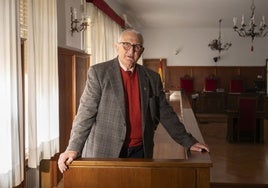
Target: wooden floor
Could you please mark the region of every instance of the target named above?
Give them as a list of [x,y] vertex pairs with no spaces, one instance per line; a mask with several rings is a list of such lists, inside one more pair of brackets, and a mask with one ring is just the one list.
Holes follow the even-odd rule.
[[204,116],[200,118],[199,125],[201,131],[203,135],[205,141],[209,146],[211,151],[210,155],[213,163],[213,167],[211,169],[211,187],[214,188],[239,187],[254,188],[264,187],[268,187],[268,120],[265,121],[265,137],[264,135],[265,143],[263,144],[239,143],[229,143],[226,139],[226,130],[227,124],[222,117],[219,122],[216,118],[208,118],[205,120]]

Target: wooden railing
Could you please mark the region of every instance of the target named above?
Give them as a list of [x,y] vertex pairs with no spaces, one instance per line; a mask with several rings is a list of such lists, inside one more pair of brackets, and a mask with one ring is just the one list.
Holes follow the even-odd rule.
[[[155,138],[155,142],[154,155],[153,159],[95,159],[84,158],[76,160],[70,165],[68,171],[64,173],[63,183],[65,188],[73,187],[124,188],[166,188],[164,187],[173,188],[208,188],[210,183],[210,168],[212,165],[210,158],[209,153],[190,152],[186,151],[183,147],[173,141],[169,136],[163,127],[160,124],[156,131]],[[186,96],[182,96],[180,102],[182,102],[183,110],[183,121],[187,130],[193,134],[200,142],[204,142],[192,110]],[[177,110],[178,101],[174,101],[170,103],[176,106]]]

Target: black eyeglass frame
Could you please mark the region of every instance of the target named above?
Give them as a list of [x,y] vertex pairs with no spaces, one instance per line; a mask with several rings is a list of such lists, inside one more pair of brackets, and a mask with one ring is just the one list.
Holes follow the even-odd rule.
[[123,44],[122,45],[125,50],[130,50],[131,48],[132,46],[135,52],[139,52],[143,50],[145,48],[140,44],[132,44],[128,42],[119,42],[119,44]]

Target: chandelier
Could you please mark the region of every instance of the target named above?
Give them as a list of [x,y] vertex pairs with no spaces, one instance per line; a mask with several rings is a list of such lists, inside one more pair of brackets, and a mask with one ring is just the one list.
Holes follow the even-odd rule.
[[265,23],[265,18],[266,17],[262,16],[262,19],[259,24],[259,28],[255,23],[255,7],[254,0],[252,0],[251,9],[251,15],[249,20],[249,24],[247,26],[245,23],[244,15],[242,15],[240,29],[237,25],[237,17],[235,17],[233,18],[233,22],[234,26],[233,27],[234,31],[236,31],[240,37],[251,37],[251,51],[254,51],[253,42],[255,37],[264,37],[266,36],[268,32],[267,30],[267,26]]
[[221,37],[221,25],[222,19],[220,19],[219,22],[219,34],[218,39],[213,39],[208,45],[211,49],[212,50],[217,50],[219,53],[218,57],[215,57],[213,58],[216,63],[220,58],[221,51],[226,50],[228,50],[232,44],[231,42],[227,43],[223,43]]
[[77,12],[76,8],[71,7],[70,9],[71,13],[71,36],[72,34],[72,37],[74,32],[78,32],[85,31],[89,25],[87,21],[87,17],[83,15],[84,9],[83,5],[81,5],[81,11],[82,13],[81,18],[77,18]]

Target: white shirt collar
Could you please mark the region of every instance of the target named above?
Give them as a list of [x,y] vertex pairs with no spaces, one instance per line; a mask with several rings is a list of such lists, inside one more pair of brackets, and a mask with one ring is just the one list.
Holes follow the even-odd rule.
[[124,71],[129,71],[133,72],[135,68],[135,66],[130,69],[127,69],[126,66],[125,66],[121,63],[119,59],[118,58],[120,66]]

